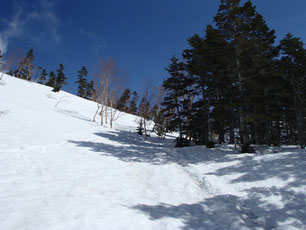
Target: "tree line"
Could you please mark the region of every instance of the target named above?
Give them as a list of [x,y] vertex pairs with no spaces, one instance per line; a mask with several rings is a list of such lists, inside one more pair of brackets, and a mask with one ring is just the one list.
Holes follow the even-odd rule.
[[[96,118],[98,114],[100,116],[100,125],[109,124],[112,129],[113,125],[113,122],[121,116],[123,112],[139,115],[139,97],[138,93],[127,88],[124,89],[125,85],[124,84],[125,80],[116,63],[113,59],[99,59],[96,70],[93,75],[93,80],[89,80],[88,71],[84,65],[77,73],[75,84],[77,84],[77,96],[97,102],[97,110],[92,120],[97,122]],[[67,78],[64,72],[65,69],[63,64],[59,64],[59,68],[57,70],[48,72],[40,66],[34,66],[34,60],[35,58],[33,49],[31,49],[23,56],[21,55],[19,50],[14,50],[4,61],[0,50],[0,67],[2,72],[0,80],[1,80],[5,72],[10,75],[24,80],[33,81],[37,83],[51,87],[53,92],[59,92],[62,88],[62,86],[67,84]],[[145,110],[140,106],[144,114]],[[147,119],[151,119],[150,115]]]
[[162,83],[167,93],[163,103],[164,123],[167,130],[177,130],[179,134],[176,146],[188,146],[191,140],[195,143],[212,147],[214,141],[233,143],[238,143],[242,145],[241,152],[252,152],[251,144],[262,144],[278,146],[284,144],[298,144],[301,148],[305,148],[305,121],[306,113],[305,109],[306,95],[305,87],[306,55],[304,44],[301,40],[289,33],[277,44],[275,44],[275,31],[268,27],[262,15],[256,11],[256,7],[249,0],[243,4],[238,0],[222,0],[214,20],[215,26],[211,25],[206,26],[204,38],[196,34],[188,39],[189,49],[183,50],[181,58],[173,57],[169,65],[166,69],[170,76]]
[[[243,3],[239,0],[221,0],[218,11],[214,18],[214,25],[207,25],[203,37],[197,34],[187,39],[190,48],[182,51],[181,57],[172,57],[169,65],[165,68],[169,75],[160,87],[156,87],[149,80],[144,84],[143,92],[139,94],[124,87],[121,73],[113,59],[100,60],[92,81],[88,81],[88,73],[85,66],[78,71],[77,80],[78,87],[77,96],[97,102],[97,109],[93,121],[99,114],[101,125],[110,123],[111,128],[116,119],[121,116],[121,112],[125,112],[138,115],[138,133],[147,137],[147,125],[150,120],[154,121],[153,129],[162,139],[166,132],[177,131],[179,135],[176,141],[176,147],[188,146],[192,143],[213,147],[215,142],[237,144],[241,145],[241,152],[254,152],[250,144],[283,145],[298,145],[304,149],[306,142],[305,124],[306,110],[306,91],[305,83],[306,61],[306,50],[302,40],[289,33],[277,44],[274,30],[270,29],[262,16],[250,0]],[[14,61],[17,63],[17,69],[8,71],[10,75],[30,81],[34,77],[36,82],[52,87],[54,92],[59,91],[66,82],[64,71],[64,66],[60,64],[57,70],[48,74],[45,69],[33,65],[34,56],[31,48],[23,59],[9,58],[3,63],[2,69],[8,70]]]

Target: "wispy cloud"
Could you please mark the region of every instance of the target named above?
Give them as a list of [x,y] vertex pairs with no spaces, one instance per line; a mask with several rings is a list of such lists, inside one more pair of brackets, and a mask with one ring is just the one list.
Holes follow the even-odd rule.
[[81,34],[89,38],[94,44],[95,48],[94,47],[94,52],[96,53],[103,49],[107,47],[107,44],[105,40],[101,38],[91,30],[88,30],[88,31],[84,29],[80,28],[79,31]]
[[17,38],[22,38],[31,43],[44,46],[50,42],[59,43],[61,39],[58,29],[60,24],[60,21],[55,12],[55,2],[51,1],[41,0],[36,3],[35,7],[27,5],[24,2],[14,1],[15,9],[15,13],[11,19],[7,20],[2,20],[2,24],[7,25],[0,33],[0,48],[4,54],[5,53],[11,40]]
[[22,24],[20,20],[20,13],[15,14],[12,19],[7,24],[7,29],[0,33],[0,49],[4,54],[7,50],[8,44],[9,43],[9,39],[13,37],[18,37],[22,32]]

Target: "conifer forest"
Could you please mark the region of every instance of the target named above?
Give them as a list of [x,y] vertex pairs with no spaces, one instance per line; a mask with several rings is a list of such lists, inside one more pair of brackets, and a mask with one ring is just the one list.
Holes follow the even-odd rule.
[[[162,139],[167,132],[177,132],[176,147],[184,147],[193,144],[214,147],[214,143],[227,143],[241,145],[241,152],[253,152],[252,144],[261,145],[298,145],[304,149],[306,142],[305,122],[306,114],[306,89],[305,85],[306,65],[306,52],[304,42],[289,32],[284,38],[276,38],[275,31],[267,26],[264,18],[250,0],[243,3],[239,0],[221,0],[218,11],[213,19],[213,25],[206,25],[204,37],[196,34],[187,39],[189,48],[182,51],[181,56],[173,56],[169,64],[164,66],[169,75],[160,87],[151,85],[144,86],[146,93],[138,93],[127,88],[123,90],[116,90],[116,95],[111,97],[103,97],[101,92],[110,91],[108,84],[104,90],[101,75],[108,76],[108,81],[114,75],[118,75],[116,64],[113,60],[106,60],[104,65],[100,65],[100,72],[95,73],[91,81],[85,65],[78,71],[75,83],[78,84],[77,95],[86,99],[102,102],[121,111],[138,115],[143,118],[139,122],[138,132],[142,135],[146,128],[146,121],[151,120],[155,121],[154,130]],[[54,92],[61,90],[62,86],[67,84],[64,65],[60,64],[58,70],[48,72],[41,67],[35,67],[33,49],[29,49],[24,58],[8,57],[2,57],[4,69],[7,73],[18,78],[36,82],[52,87]]]

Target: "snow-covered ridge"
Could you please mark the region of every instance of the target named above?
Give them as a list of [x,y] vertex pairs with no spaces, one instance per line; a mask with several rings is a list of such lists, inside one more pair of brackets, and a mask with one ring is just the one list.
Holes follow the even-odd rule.
[[[96,103],[80,98],[65,92],[53,93],[51,88],[5,75],[0,86],[0,229],[10,230],[25,229],[93,230],[98,229],[254,229],[306,229],[306,152],[293,146],[280,148],[260,147],[258,154],[239,154],[233,150],[233,146],[223,145],[211,150],[201,146],[177,149],[173,148],[173,140],[162,141],[151,136],[147,141],[135,133],[137,124],[135,116],[125,114],[117,120],[114,130],[91,121],[97,107]],[[54,108],[61,97],[62,101]]]

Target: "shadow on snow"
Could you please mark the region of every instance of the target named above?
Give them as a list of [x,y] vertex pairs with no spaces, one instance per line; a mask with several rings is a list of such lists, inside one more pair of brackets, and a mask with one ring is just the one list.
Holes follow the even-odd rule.
[[[221,167],[213,172],[207,173],[207,175],[223,176],[232,174],[241,175],[231,180],[232,185],[242,182],[261,182],[272,178],[278,180],[285,185],[278,187],[268,185],[264,187],[254,185],[251,189],[239,190],[247,193],[246,198],[228,194],[215,196],[194,204],[182,204],[178,205],[162,204],[149,206],[141,204],[131,207],[149,216],[150,219],[155,220],[166,218],[172,218],[179,219],[183,224],[182,229],[224,229],[225,225],[227,229],[253,229],[258,227],[262,229],[274,229],[282,225],[294,227],[298,229],[306,229],[306,192],[297,191],[302,186],[306,187],[306,156],[305,151],[298,151],[294,148],[290,147],[278,149],[277,152],[288,152],[288,154],[269,154],[269,157],[257,158],[263,154],[233,154],[232,149],[225,146],[210,150],[202,146],[198,146],[186,148],[173,148],[173,140],[162,141],[157,138],[149,137],[147,142],[138,134],[126,131],[111,131],[107,133],[96,133],[96,135],[111,142],[110,144],[90,141],[69,141],[80,147],[85,147],[102,155],[112,156],[126,162],[143,162],[157,165],[171,163],[176,163],[184,167],[190,164],[197,164],[211,161],[217,163],[237,161],[234,165]],[[274,153],[276,148],[267,148],[268,153]],[[279,204],[272,203],[270,199],[277,199]]]

